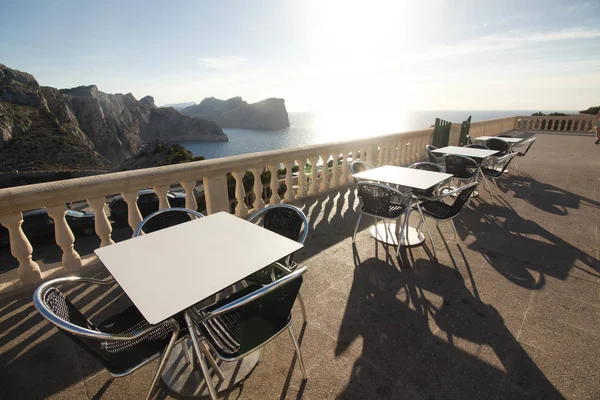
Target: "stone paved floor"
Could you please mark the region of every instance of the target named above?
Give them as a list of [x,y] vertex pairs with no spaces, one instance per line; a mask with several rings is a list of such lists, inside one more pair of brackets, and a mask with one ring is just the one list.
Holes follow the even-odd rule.
[[[522,176],[512,174],[499,180],[500,194],[493,202],[486,191],[455,219],[460,241],[455,243],[449,223],[431,223],[438,261],[431,260],[431,244],[402,252],[398,260],[393,249],[376,243],[370,236],[365,222],[353,248],[350,238],[357,215],[353,210],[358,200],[349,188],[301,203],[309,217],[311,232],[297,259],[309,267],[302,290],[310,321],[304,326],[298,309],[294,312],[294,327],[300,338],[309,379],[302,382],[289,337],[284,334],[266,346],[264,362],[255,369],[245,384],[225,398],[262,399],[302,398],[307,399],[551,398],[600,399],[600,305],[598,251],[600,146],[594,146],[592,137],[539,134],[537,142],[521,164]],[[143,398],[156,366],[156,361],[127,377],[112,381],[97,363],[39,317],[27,293],[0,299],[0,398],[136,399]],[[88,290],[76,286],[70,294],[94,320],[129,304],[119,287]],[[85,274],[105,277],[108,273],[101,267],[88,267]],[[173,398],[163,387],[156,398]]]

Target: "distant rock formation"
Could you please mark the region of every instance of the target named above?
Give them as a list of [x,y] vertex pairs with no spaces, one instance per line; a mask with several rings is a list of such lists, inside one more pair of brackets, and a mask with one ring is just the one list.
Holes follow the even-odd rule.
[[214,121],[224,128],[239,128],[273,130],[283,129],[290,126],[288,114],[285,105],[285,100],[278,98],[270,98],[253,104],[249,104],[240,97],[236,97],[226,100],[220,100],[213,97],[203,99],[199,104],[182,109],[181,112],[190,116],[203,118]]
[[175,164],[204,160],[206,158],[202,156],[194,157],[191,152],[181,145],[158,141],[145,144],[135,156],[124,161],[116,169],[116,171],[123,171]]
[[172,107],[179,111],[187,107],[188,107],[198,104],[194,102],[185,102],[181,103],[178,103],[166,104],[160,107]]
[[184,115],[172,108],[157,108],[152,97],[147,96],[138,101],[132,94],[109,94],[102,92],[94,85],[58,90],[51,87],[41,87],[32,75],[0,65],[0,171],[16,169],[22,170],[100,168],[109,168],[134,155],[144,143],[159,140],[171,141],[186,140],[227,141],[227,137],[219,126],[213,122]]

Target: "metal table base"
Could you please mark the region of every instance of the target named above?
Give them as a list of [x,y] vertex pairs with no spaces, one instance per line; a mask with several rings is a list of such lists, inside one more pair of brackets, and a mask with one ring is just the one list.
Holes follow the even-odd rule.
[[[194,351],[191,339],[189,338],[181,341],[175,346],[162,374],[162,378],[167,387],[174,392],[184,396],[210,398],[210,394],[203,375],[194,358],[188,363],[184,353],[185,350],[183,346],[186,346],[192,355]],[[234,388],[248,376],[259,362],[260,350],[257,350],[240,360],[235,362],[225,362],[217,359],[217,363],[226,379],[220,382],[212,369],[210,370],[211,374],[211,378],[217,392],[225,392]]]
[[[387,235],[386,237],[386,226],[382,223],[378,223],[376,227],[372,227],[370,233],[375,239],[384,243],[397,246],[398,244],[398,240],[396,232],[396,223],[391,223],[387,224],[388,228]],[[414,228],[409,226],[408,229],[408,236],[405,232],[401,242],[401,246],[409,247],[419,245],[424,242],[425,238],[423,234]]]

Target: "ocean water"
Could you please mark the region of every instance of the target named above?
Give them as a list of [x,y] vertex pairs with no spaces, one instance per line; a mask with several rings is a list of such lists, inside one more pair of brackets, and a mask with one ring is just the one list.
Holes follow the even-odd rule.
[[[330,113],[323,115],[312,113],[289,113],[290,127],[282,130],[272,131],[266,131],[246,129],[222,129],[229,137],[229,142],[212,142],[190,141],[178,142],[197,156],[202,155],[209,159],[264,151],[361,138],[385,134],[425,128],[434,124],[437,117],[454,122],[464,121],[470,114],[473,122],[519,115],[530,115],[538,110],[511,110],[481,111],[413,111],[391,115],[387,113],[371,113],[367,115],[363,113]],[[573,111],[561,111],[567,113],[576,113]]]

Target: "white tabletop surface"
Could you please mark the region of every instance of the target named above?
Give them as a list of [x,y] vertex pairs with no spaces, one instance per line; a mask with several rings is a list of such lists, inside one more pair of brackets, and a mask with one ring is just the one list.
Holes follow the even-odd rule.
[[155,324],[232,285],[245,277],[302,248],[301,244],[225,212],[221,212],[98,249],[94,251],[148,322]]
[[425,190],[443,181],[452,177],[454,175],[443,173],[388,165],[376,168],[355,174],[352,176],[362,180],[366,180],[382,182],[408,187]]
[[500,139],[505,141],[509,143],[516,143],[520,142],[525,139],[523,138],[513,138],[503,137],[485,136],[481,136],[473,139],[483,141],[490,139]]
[[469,157],[479,158],[483,158],[499,153],[495,150],[489,150],[473,148],[462,147],[452,146],[448,146],[431,151],[438,154],[446,154],[461,155]]

